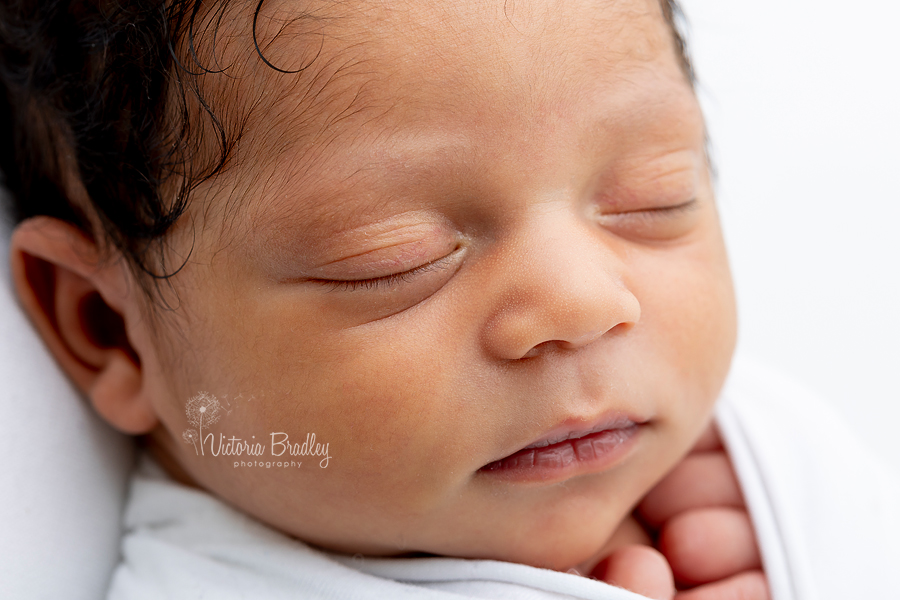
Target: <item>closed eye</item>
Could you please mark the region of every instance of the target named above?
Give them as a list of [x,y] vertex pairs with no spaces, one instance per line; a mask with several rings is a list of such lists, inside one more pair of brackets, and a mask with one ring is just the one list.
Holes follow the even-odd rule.
[[393,289],[403,284],[414,282],[417,278],[427,273],[443,270],[453,266],[454,259],[459,249],[439,259],[405,271],[374,278],[351,280],[317,279],[308,280],[328,287],[330,292],[340,291],[368,290],[372,291]]
[[654,207],[641,209],[621,211],[612,213],[606,213],[610,216],[629,215],[652,218],[663,217],[668,218],[678,216],[683,213],[695,210],[699,207],[696,198],[694,198],[680,204],[670,206]]
[[600,213],[597,217],[598,223],[606,229],[619,236],[636,241],[644,240],[653,242],[673,240],[685,235],[694,228],[698,221],[702,205],[696,198],[679,204],[674,205],[605,213]]

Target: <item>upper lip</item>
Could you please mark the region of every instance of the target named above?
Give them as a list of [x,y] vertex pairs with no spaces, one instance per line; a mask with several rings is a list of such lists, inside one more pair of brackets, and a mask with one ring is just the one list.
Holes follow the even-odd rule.
[[648,419],[633,416],[620,412],[609,412],[591,421],[586,421],[578,419],[569,419],[565,420],[534,441],[503,457],[511,456],[521,451],[546,447],[568,440],[576,439],[604,431],[623,429],[646,423]]

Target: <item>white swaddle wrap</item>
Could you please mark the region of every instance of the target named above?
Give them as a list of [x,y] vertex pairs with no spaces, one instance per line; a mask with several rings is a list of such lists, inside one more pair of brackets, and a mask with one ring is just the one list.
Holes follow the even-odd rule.
[[[889,471],[861,448],[830,410],[809,397],[805,391],[756,367],[738,362],[718,404],[718,422],[742,486],[754,522],[774,600],[816,600],[900,597],[900,518],[900,485]],[[427,599],[476,598],[633,600],[643,597],[584,577],[504,562],[439,558],[381,559],[343,556],[318,551],[265,526],[204,493],[173,483],[154,462],[144,458],[132,482],[121,563],[115,573],[109,595],[110,600],[215,598],[219,600],[244,599]]]

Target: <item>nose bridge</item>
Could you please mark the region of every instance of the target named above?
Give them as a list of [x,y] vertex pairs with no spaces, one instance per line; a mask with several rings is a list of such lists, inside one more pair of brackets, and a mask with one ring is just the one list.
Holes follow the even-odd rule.
[[502,274],[496,302],[485,329],[485,343],[488,351],[498,358],[513,359],[534,356],[546,348],[574,349],[591,343],[619,325],[631,325],[640,318],[640,304],[623,281],[623,262],[611,249],[600,231],[567,210],[541,210],[531,217],[519,236],[504,249],[502,264],[498,270]]

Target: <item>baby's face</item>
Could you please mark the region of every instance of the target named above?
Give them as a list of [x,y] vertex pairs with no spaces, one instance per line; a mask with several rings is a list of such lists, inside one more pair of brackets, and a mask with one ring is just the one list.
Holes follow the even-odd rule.
[[[707,423],[730,362],[736,332],[733,293],[704,152],[704,127],[697,101],[680,67],[656,0],[404,2],[374,3],[306,25],[303,36],[284,32],[268,49],[272,62],[291,69],[312,52],[319,57],[302,75],[284,75],[248,58],[231,94],[256,107],[232,168],[196,191],[190,213],[173,236],[174,253],[193,254],[172,282],[180,297],[157,355],[142,363],[161,423],[152,436],[196,482],[250,514],[303,540],[340,551],[390,555],[412,551],[497,559],[565,569],[592,557],[643,494],[685,453]],[[263,456],[212,456],[181,437],[190,428],[185,405],[202,390],[231,410],[202,431],[262,443]],[[310,433],[329,449],[326,469],[319,456],[272,456],[272,432],[285,433],[298,450]],[[289,467],[234,467],[246,461],[295,461]]]

